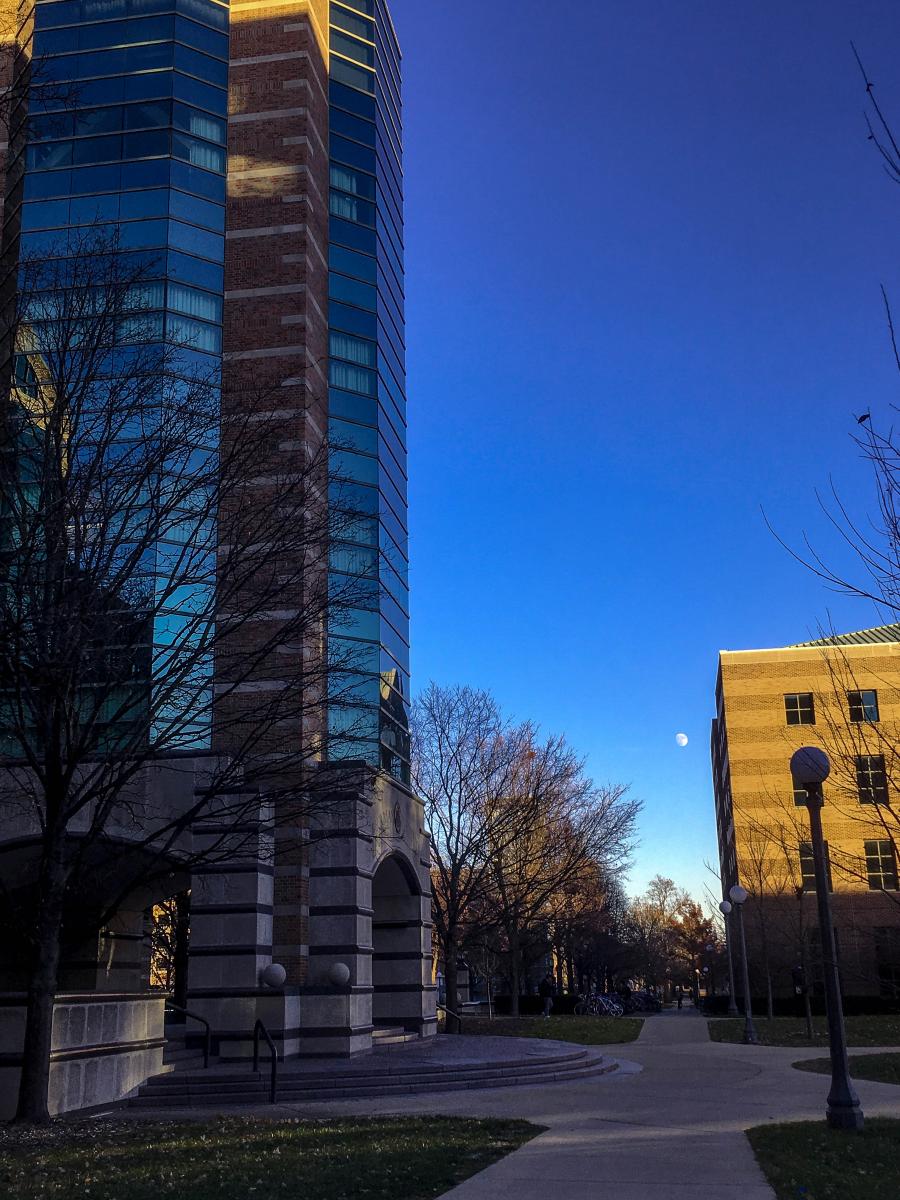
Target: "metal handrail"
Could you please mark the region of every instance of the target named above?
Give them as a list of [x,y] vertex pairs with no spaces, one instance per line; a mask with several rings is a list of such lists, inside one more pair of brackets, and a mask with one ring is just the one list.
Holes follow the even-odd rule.
[[254,1044],[253,1069],[255,1073],[259,1074],[260,1034],[264,1037],[270,1051],[270,1080],[269,1103],[275,1103],[277,1087],[277,1070],[278,1054],[276,1046],[272,1038],[261,1019],[257,1019],[254,1028]]
[[205,1027],[204,1052],[204,1069],[208,1069],[211,1050],[211,1027],[208,1021],[203,1017],[198,1014],[171,1001],[167,1000],[165,1003],[165,1008],[172,1011],[178,1012],[201,1023]]
[[448,1016],[452,1016],[458,1023],[459,1032],[461,1033],[462,1029],[462,1018],[460,1014],[439,1003],[436,1004],[436,1009],[443,1011]]

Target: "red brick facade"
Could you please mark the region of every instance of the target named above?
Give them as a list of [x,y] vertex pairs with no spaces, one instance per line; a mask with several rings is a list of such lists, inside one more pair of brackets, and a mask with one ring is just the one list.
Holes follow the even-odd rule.
[[[224,322],[225,394],[248,388],[285,423],[278,452],[295,456],[324,436],[327,416],[327,329],[328,131],[327,0],[291,0],[285,3],[238,3],[231,6],[227,227]],[[308,876],[300,829],[279,827],[277,837],[272,954],[286,968],[289,983],[301,984],[306,976]]]

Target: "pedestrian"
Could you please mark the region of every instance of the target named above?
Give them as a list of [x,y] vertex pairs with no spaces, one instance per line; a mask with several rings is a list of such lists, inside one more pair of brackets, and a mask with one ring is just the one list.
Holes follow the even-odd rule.
[[683,989],[681,984],[675,984],[675,992],[677,1003],[677,1008],[681,1011],[683,1002]]
[[553,1001],[556,991],[556,985],[552,973],[548,971],[540,982],[538,990],[540,996],[543,1000],[543,1017],[548,1020],[553,1006]]

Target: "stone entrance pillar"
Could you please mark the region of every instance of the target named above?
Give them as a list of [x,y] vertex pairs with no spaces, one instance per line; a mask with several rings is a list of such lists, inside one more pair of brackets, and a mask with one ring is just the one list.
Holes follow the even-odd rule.
[[[385,776],[371,772],[364,787],[344,796],[344,803],[335,806],[333,824],[313,833],[309,874],[309,974],[301,996],[303,1019],[300,1053],[349,1055],[371,1048],[371,1030],[379,1025],[401,1027],[428,1037],[436,1031],[436,990],[431,983],[431,900],[428,839],[422,828],[422,804],[410,791]],[[349,982],[337,984],[334,974],[340,963],[349,968]]]
[[237,851],[193,870],[191,885],[191,916],[187,1006],[209,1020],[221,1059],[250,1057],[255,1020],[261,1018],[286,1058],[298,1053],[299,999],[296,985],[275,990],[262,984],[260,974],[273,961],[274,841],[270,813],[262,800],[252,820],[246,814],[247,804],[242,801],[243,829],[219,825],[214,814],[194,827],[195,847],[201,850],[226,834],[240,838]]

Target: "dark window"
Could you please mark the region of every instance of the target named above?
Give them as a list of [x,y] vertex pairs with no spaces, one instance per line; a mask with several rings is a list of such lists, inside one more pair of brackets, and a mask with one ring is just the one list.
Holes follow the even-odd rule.
[[[811,843],[800,843],[799,851],[801,879],[803,890],[812,892],[816,891],[816,885],[814,861]],[[828,890],[833,891],[828,843],[824,842],[826,870],[828,882]]]
[[873,690],[850,690],[848,694],[850,721],[855,722],[879,722],[879,713],[877,691]]
[[804,787],[794,787],[793,792],[793,797],[795,806],[800,807],[807,805],[807,789]]
[[786,719],[788,725],[800,725],[815,724],[815,716],[814,699],[812,693],[798,693],[784,695]]
[[893,844],[890,839],[882,840],[866,840],[864,845],[868,885],[871,890],[897,890],[897,877],[896,864]]
[[896,997],[900,996],[900,927],[874,927],[875,957],[881,994],[885,996]]
[[859,799],[860,803],[867,803],[879,805],[885,805],[889,804],[884,755],[862,755],[856,757],[856,770]]

